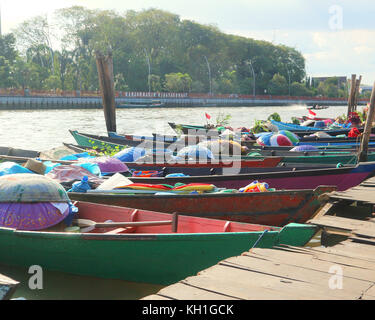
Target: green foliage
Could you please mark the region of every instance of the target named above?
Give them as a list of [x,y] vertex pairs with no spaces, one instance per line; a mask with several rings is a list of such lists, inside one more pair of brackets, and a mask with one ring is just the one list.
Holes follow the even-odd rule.
[[291,85],[291,95],[294,96],[313,96],[314,92],[310,89],[306,87],[306,85],[301,83],[295,82],[294,81]]
[[281,120],[281,118],[279,114],[278,113],[274,113],[270,115],[267,119],[268,120],[272,120],[280,122]]
[[292,117],[291,119],[293,124],[295,124],[299,125],[300,123],[300,122],[296,117]]
[[229,125],[230,123],[230,119],[233,117],[229,114],[225,115],[224,114],[220,112],[216,118],[216,126],[222,126],[224,127]]
[[288,84],[284,76],[283,76],[278,73],[276,74],[275,74],[269,84],[268,91],[271,95],[284,95],[288,94]]
[[[210,66],[213,93],[233,93],[252,94],[254,77],[249,66],[249,56],[256,76],[256,94],[264,94],[265,90],[271,94],[288,94],[287,80],[289,73],[292,83],[300,83],[305,77],[305,62],[302,54],[290,47],[223,33],[214,26],[202,25],[189,20],[181,20],[178,15],[158,9],[143,10],[138,12],[130,10],[122,14],[109,10],[93,10],[78,6],[73,7],[56,10],[53,25],[43,16],[35,17],[24,21],[15,30],[15,35],[20,52],[16,52],[10,36],[7,51],[12,58],[4,57],[9,68],[2,71],[2,86],[29,87],[33,89],[97,90],[99,86],[96,66],[95,51],[99,49],[103,52],[112,51],[116,89],[122,91],[148,91],[149,81],[152,91],[197,92],[209,92],[210,86],[207,60]],[[54,40],[60,37],[62,50],[54,49]],[[0,56],[4,56],[2,52],[2,43],[0,39]],[[149,72],[149,60],[152,74],[148,80]]]
[[177,73],[173,73],[165,75],[165,79],[166,77],[164,88],[165,86],[166,91],[177,92],[190,92],[191,88],[192,81],[191,77],[187,74]]
[[258,133],[262,132],[266,132],[270,131],[264,126],[264,121],[262,120],[255,120],[254,125],[251,129],[251,132],[255,134]]
[[90,143],[94,146],[91,148],[95,151],[93,152],[89,151],[89,154],[93,156],[109,156],[109,157],[113,156],[122,150],[126,148],[128,148],[128,146],[121,147],[117,145],[118,146],[113,147],[103,142],[102,141],[99,147],[97,146],[95,141],[89,140],[89,144]]

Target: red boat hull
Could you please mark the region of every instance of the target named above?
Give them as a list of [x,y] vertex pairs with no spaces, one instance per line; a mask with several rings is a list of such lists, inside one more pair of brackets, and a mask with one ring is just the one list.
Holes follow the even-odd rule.
[[128,195],[97,193],[69,193],[69,197],[73,200],[107,204],[118,206],[136,208],[171,213],[176,212],[180,214],[201,217],[219,219],[265,225],[279,226],[283,226],[291,222],[303,223],[310,219],[320,206],[318,196],[323,193],[334,191],[336,187],[322,186],[312,190],[292,190],[271,192],[255,193],[225,194],[178,195]]

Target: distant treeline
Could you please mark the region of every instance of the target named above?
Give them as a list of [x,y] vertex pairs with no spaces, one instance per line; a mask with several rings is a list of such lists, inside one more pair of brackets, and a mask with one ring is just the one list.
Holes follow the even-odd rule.
[[115,89],[119,91],[188,92],[198,93],[209,92],[220,94],[252,94],[255,86],[255,94],[263,94],[309,96],[322,95],[330,97],[346,96],[346,89],[338,86],[334,79],[312,87],[310,79],[306,78],[304,57],[297,50],[286,46],[223,33],[214,26],[200,24],[187,20],[181,20],[178,15],[155,9],[151,9],[138,12],[130,11],[120,14],[114,11],[91,10],[78,6],[56,10],[53,19],[48,20],[45,16],[38,16],[23,22],[12,32],[0,38],[0,88],[7,88],[45,90],[97,90],[99,86],[97,74],[95,55],[96,49],[105,52],[112,51],[114,65]]

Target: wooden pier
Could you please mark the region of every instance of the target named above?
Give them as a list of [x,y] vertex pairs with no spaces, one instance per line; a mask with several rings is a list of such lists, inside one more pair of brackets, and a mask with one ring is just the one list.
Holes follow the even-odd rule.
[[256,248],[244,253],[240,256],[234,257],[221,261],[216,265],[200,272],[195,276],[189,277],[163,289],[155,294],[142,298],[146,300],[203,300],[234,300],[329,300],[333,299],[348,300],[375,300],[375,219],[372,214],[375,203],[375,178],[370,178],[358,186],[342,192],[334,192],[326,195],[326,203],[309,222],[319,226],[322,231],[322,238],[337,237],[336,245],[303,248],[284,246],[267,249]]

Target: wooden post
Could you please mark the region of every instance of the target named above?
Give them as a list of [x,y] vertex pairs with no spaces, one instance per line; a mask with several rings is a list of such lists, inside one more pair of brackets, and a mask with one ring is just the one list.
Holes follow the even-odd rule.
[[178,215],[175,211],[172,215],[172,231],[173,233],[177,233],[178,227]]
[[362,77],[361,75],[357,81],[356,79],[356,86],[354,100],[353,110],[351,111],[356,111],[357,109],[357,108],[359,97],[360,84],[361,84]]
[[101,52],[96,52],[96,62],[97,66],[102,98],[104,114],[106,123],[107,131],[117,132],[116,127],[116,115],[115,94],[114,87],[113,66],[112,53],[110,52],[105,57]]
[[367,161],[368,144],[372,127],[372,124],[374,120],[375,114],[375,81],[374,83],[370,100],[370,104],[368,113],[362,138],[361,140],[361,144],[358,157],[358,162],[362,162]]
[[348,105],[347,116],[349,116],[349,113],[352,112],[353,106],[353,98],[355,93],[356,83],[356,74],[352,74],[352,77],[350,83],[350,93],[348,99]]

